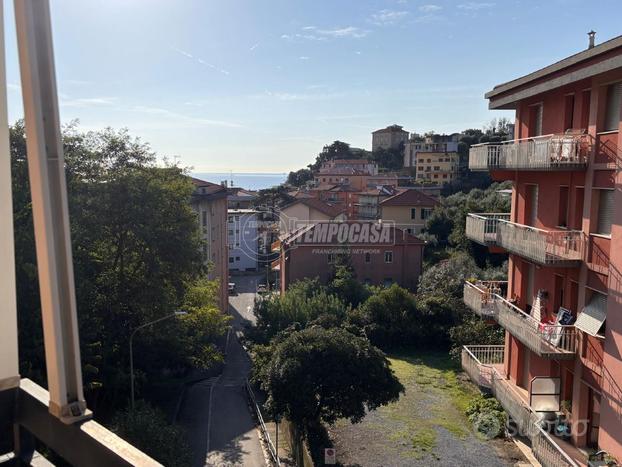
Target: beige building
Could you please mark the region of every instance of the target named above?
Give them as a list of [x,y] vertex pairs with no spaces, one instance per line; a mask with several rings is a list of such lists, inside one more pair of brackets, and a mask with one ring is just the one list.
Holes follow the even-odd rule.
[[459,154],[456,152],[432,152],[420,151],[416,153],[416,183],[441,185],[449,183],[457,179],[459,166]]
[[455,133],[448,135],[439,135],[435,134],[423,136],[413,133],[409,141],[405,144],[404,153],[404,167],[416,167],[416,154],[421,151],[426,152],[447,152],[451,153],[458,152],[458,148],[460,133]]
[[228,263],[227,226],[227,189],[220,185],[198,179],[192,178],[195,189],[191,201],[192,207],[198,214],[203,245],[202,254],[205,262],[209,267],[208,279],[213,280],[217,278],[220,282],[219,304],[221,309],[224,313],[228,306]]
[[386,128],[377,130],[372,133],[372,151],[375,151],[379,149],[391,149],[398,148],[402,142],[404,144],[408,143],[409,133],[402,128],[404,127],[397,125],[391,125]]
[[399,192],[399,193],[380,202],[380,217],[383,222],[394,222],[395,226],[413,235],[420,233],[424,226],[427,219],[437,204],[438,206],[438,201],[416,189],[408,189]]

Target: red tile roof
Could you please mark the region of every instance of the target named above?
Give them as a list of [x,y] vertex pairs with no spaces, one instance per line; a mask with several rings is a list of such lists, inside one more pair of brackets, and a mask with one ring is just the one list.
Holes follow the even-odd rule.
[[221,191],[226,191],[225,187],[221,185],[206,181],[192,177],[190,177],[192,182],[197,189],[202,189],[200,194],[212,194],[217,193]]
[[386,199],[380,203],[384,206],[436,206],[439,202],[431,197],[416,189],[407,189],[391,197]]
[[318,211],[332,218],[334,218],[346,211],[343,208],[327,203],[315,198],[300,198],[288,205],[281,209],[285,209],[299,203],[309,207]]

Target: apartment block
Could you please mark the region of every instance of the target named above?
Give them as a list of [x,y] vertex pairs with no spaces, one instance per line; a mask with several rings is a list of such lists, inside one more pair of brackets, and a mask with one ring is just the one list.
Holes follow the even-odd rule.
[[458,178],[459,168],[459,156],[457,152],[418,151],[416,154],[416,182],[424,184],[444,185],[450,183]]
[[404,152],[404,167],[416,167],[416,154],[420,151],[442,153],[457,153],[460,134],[456,133],[448,135],[441,135],[435,134],[423,136],[413,133],[408,141],[405,145]]
[[230,271],[256,271],[258,268],[259,246],[259,227],[260,223],[259,218],[259,212],[251,209],[229,209],[227,220],[227,236],[229,248],[228,265]]
[[470,148],[469,169],[489,172],[496,181],[509,180],[512,184],[511,213],[469,214],[465,233],[471,240],[509,254],[508,283],[467,282],[463,300],[476,314],[506,329],[504,346],[468,346],[463,349],[462,365],[473,380],[498,398],[519,429],[530,438],[535,456],[545,466],[578,466],[587,464],[586,452],[601,449],[622,461],[622,251],[614,247],[622,244],[622,179],[619,168],[622,161],[622,35],[538,70],[497,86],[486,94],[491,109],[513,109],[516,116],[514,141],[482,144]]
[[209,269],[208,276],[210,280],[218,279],[220,283],[219,303],[222,311],[226,311],[228,306],[228,292],[227,288],[228,280],[227,211],[227,189],[223,186],[195,178],[191,178],[195,188],[190,203],[199,216],[200,231],[203,242],[202,256]]

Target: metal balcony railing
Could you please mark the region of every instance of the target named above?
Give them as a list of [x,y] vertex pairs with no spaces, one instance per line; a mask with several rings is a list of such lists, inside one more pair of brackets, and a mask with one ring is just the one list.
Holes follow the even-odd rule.
[[497,241],[497,227],[500,220],[510,221],[510,213],[468,213],[466,220],[466,236],[471,240],[483,245],[495,245]]
[[545,467],[579,467],[578,463],[565,453],[550,435],[542,428],[539,415],[534,412],[506,378],[502,374],[496,367],[504,362],[504,346],[492,345],[475,345],[473,346],[464,346],[462,350],[462,367],[474,383],[485,390],[489,390],[500,403],[516,425],[520,433],[528,437],[531,441],[532,448],[535,458]]
[[587,165],[587,157],[589,152],[588,135],[567,134],[555,135],[549,135],[506,141],[498,143],[485,143],[472,146],[469,153],[469,169],[475,171],[502,170],[584,170]]
[[511,252],[542,265],[567,266],[574,266],[583,261],[586,241],[583,232],[572,230],[560,230],[554,231],[546,230],[498,219],[495,223],[496,229],[496,239],[495,244]]
[[466,306],[480,316],[486,318],[493,318],[496,313],[496,308],[494,302],[496,296],[501,294],[502,288],[506,286],[508,282],[494,281],[477,281],[475,284],[465,280],[463,291],[463,299]]
[[577,337],[576,328],[571,325],[561,325],[542,323],[526,313],[504,298],[497,296],[494,302],[496,309],[496,318],[499,324],[531,350],[540,356],[558,359],[573,359],[576,351]]

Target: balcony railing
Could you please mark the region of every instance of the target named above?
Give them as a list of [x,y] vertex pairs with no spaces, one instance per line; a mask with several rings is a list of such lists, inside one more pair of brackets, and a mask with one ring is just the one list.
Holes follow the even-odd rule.
[[589,149],[588,139],[586,135],[579,135],[564,134],[541,136],[495,143],[485,143],[472,146],[469,153],[469,169],[475,171],[506,170],[582,170],[586,168]]
[[465,281],[463,292],[464,303],[473,311],[480,316],[486,318],[492,318],[496,315],[495,297],[502,294],[502,287],[506,286],[508,282],[492,281],[472,283],[468,281]]
[[568,456],[549,434],[541,427],[539,415],[534,412],[498,369],[504,358],[504,346],[476,346],[464,346],[462,350],[462,367],[473,382],[485,390],[490,390],[494,396],[500,403],[516,425],[520,433],[527,436],[531,441],[532,448],[535,458],[545,467],[578,467],[579,463]]
[[502,297],[497,296],[495,300],[496,312],[496,318],[499,324],[531,350],[543,357],[549,357],[557,359],[571,359],[575,356],[577,339],[576,328],[573,326],[542,323]]
[[496,245],[530,260],[543,265],[568,266],[574,266],[583,261],[585,248],[585,236],[581,231],[569,230],[550,231],[511,222],[499,219],[496,223]]
[[510,221],[510,213],[483,213],[479,214],[469,213],[466,219],[466,236],[471,240],[484,245],[495,245],[497,240],[497,227],[500,220]]

